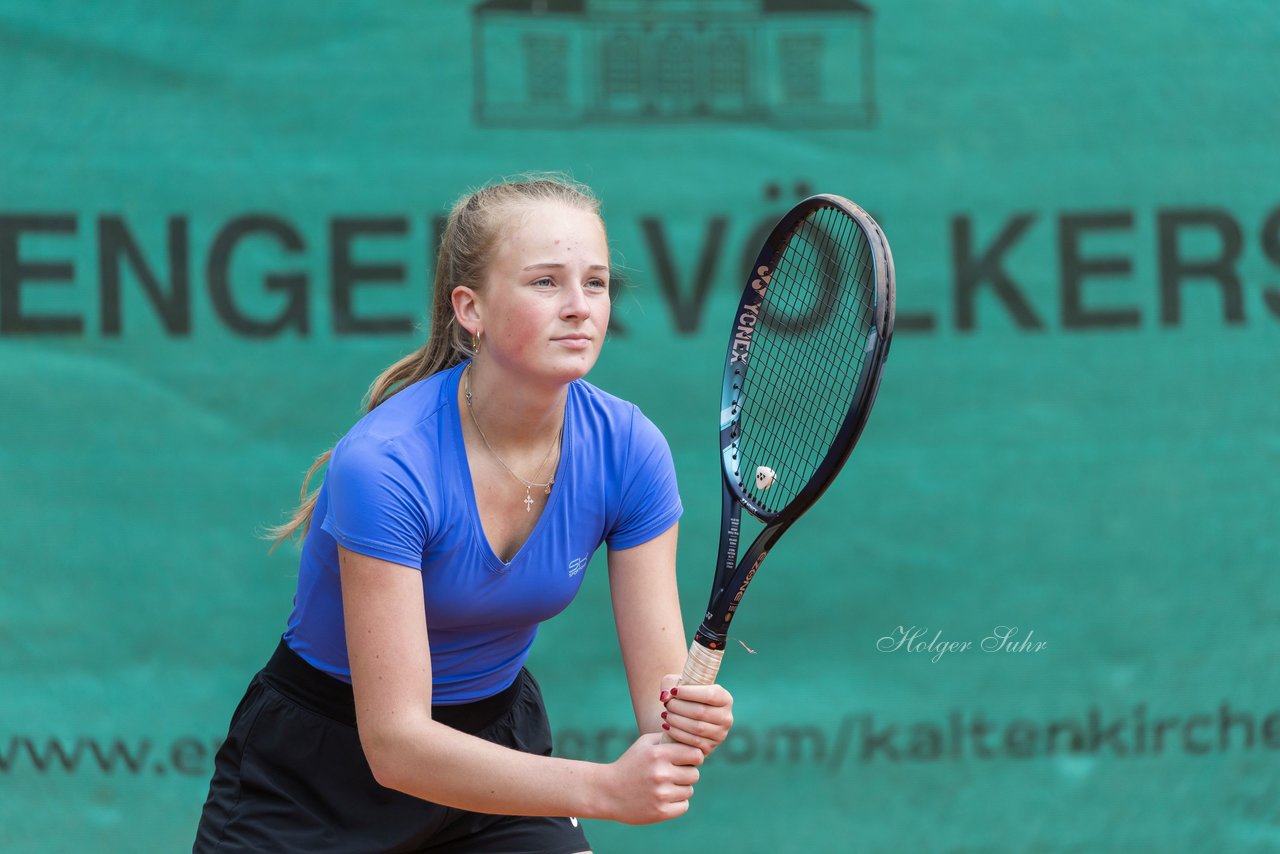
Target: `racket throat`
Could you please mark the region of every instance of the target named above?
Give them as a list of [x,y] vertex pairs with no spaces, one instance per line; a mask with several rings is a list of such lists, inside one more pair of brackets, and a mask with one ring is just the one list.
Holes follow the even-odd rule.
[[716,651],[723,651],[727,642],[730,624],[749,585],[771,548],[788,525],[783,524],[768,527],[760,533],[736,568],[730,566],[722,567],[721,582],[716,585],[704,619],[695,635],[695,643]]

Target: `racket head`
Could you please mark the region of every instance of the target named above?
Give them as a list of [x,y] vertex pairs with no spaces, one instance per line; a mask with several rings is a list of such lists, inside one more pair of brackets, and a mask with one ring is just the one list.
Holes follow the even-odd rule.
[[893,332],[895,305],[894,268],[888,243],[875,220],[850,199],[822,193],[799,202],[779,222],[764,243],[751,270],[737,310],[727,352],[721,399],[721,457],[725,486],[742,506],[768,526],[788,525],[815,502],[838,474],[862,431],[874,401]]

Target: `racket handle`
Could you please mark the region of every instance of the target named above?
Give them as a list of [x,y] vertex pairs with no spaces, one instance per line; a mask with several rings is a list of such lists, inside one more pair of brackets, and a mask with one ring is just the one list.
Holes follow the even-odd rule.
[[711,650],[696,641],[691,644],[689,652],[679,684],[706,685],[714,684],[719,670],[724,653],[724,649]]
[[[711,650],[694,641],[692,644],[681,676],[678,685],[707,685],[714,684],[724,653],[723,649]],[[670,743],[674,740],[664,730],[662,739],[663,743]]]

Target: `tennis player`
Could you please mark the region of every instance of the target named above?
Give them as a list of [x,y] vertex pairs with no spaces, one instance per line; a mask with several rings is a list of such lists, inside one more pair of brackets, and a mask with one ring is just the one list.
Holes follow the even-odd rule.
[[[702,760],[724,740],[732,721],[732,697],[720,685],[674,687],[687,652],[675,578],[677,522],[682,511],[670,451],[660,432],[634,406],[584,381],[599,355],[610,317],[608,245],[598,203],[586,188],[558,178],[537,177],[485,187],[455,204],[443,234],[436,273],[429,340],[423,348],[389,367],[370,387],[369,411],[307,474],[328,463],[323,483],[286,524],[273,531],[278,540],[305,531],[294,610],[275,654],[250,683],[219,753],[193,851],[582,853],[589,849],[578,816],[638,824],[666,820],[686,813]],[[607,544],[610,587],[621,651],[640,736],[616,761],[606,764],[555,758],[540,688],[523,666],[540,623],[566,608],[581,586],[587,561],[602,542]]]

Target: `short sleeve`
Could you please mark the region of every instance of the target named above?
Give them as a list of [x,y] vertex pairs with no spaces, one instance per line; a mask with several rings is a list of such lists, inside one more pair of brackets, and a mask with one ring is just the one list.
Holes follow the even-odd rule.
[[341,546],[361,554],[420,569],[429,534],[427,495],[421,479],[408,463],[394,439],[381,439],[365,435],[346,438],[336,446],[329,462],[325,484],[328,496],[328,507],[322,526]]
[[668,442],[658,428],[634,407],[631,434],[620,481],[623,485],[618,512],[614,523],[605,538],[610,549],[624,549],[647,542],[670,528],[680,518],[683,510],[678,491],[675,468]]

